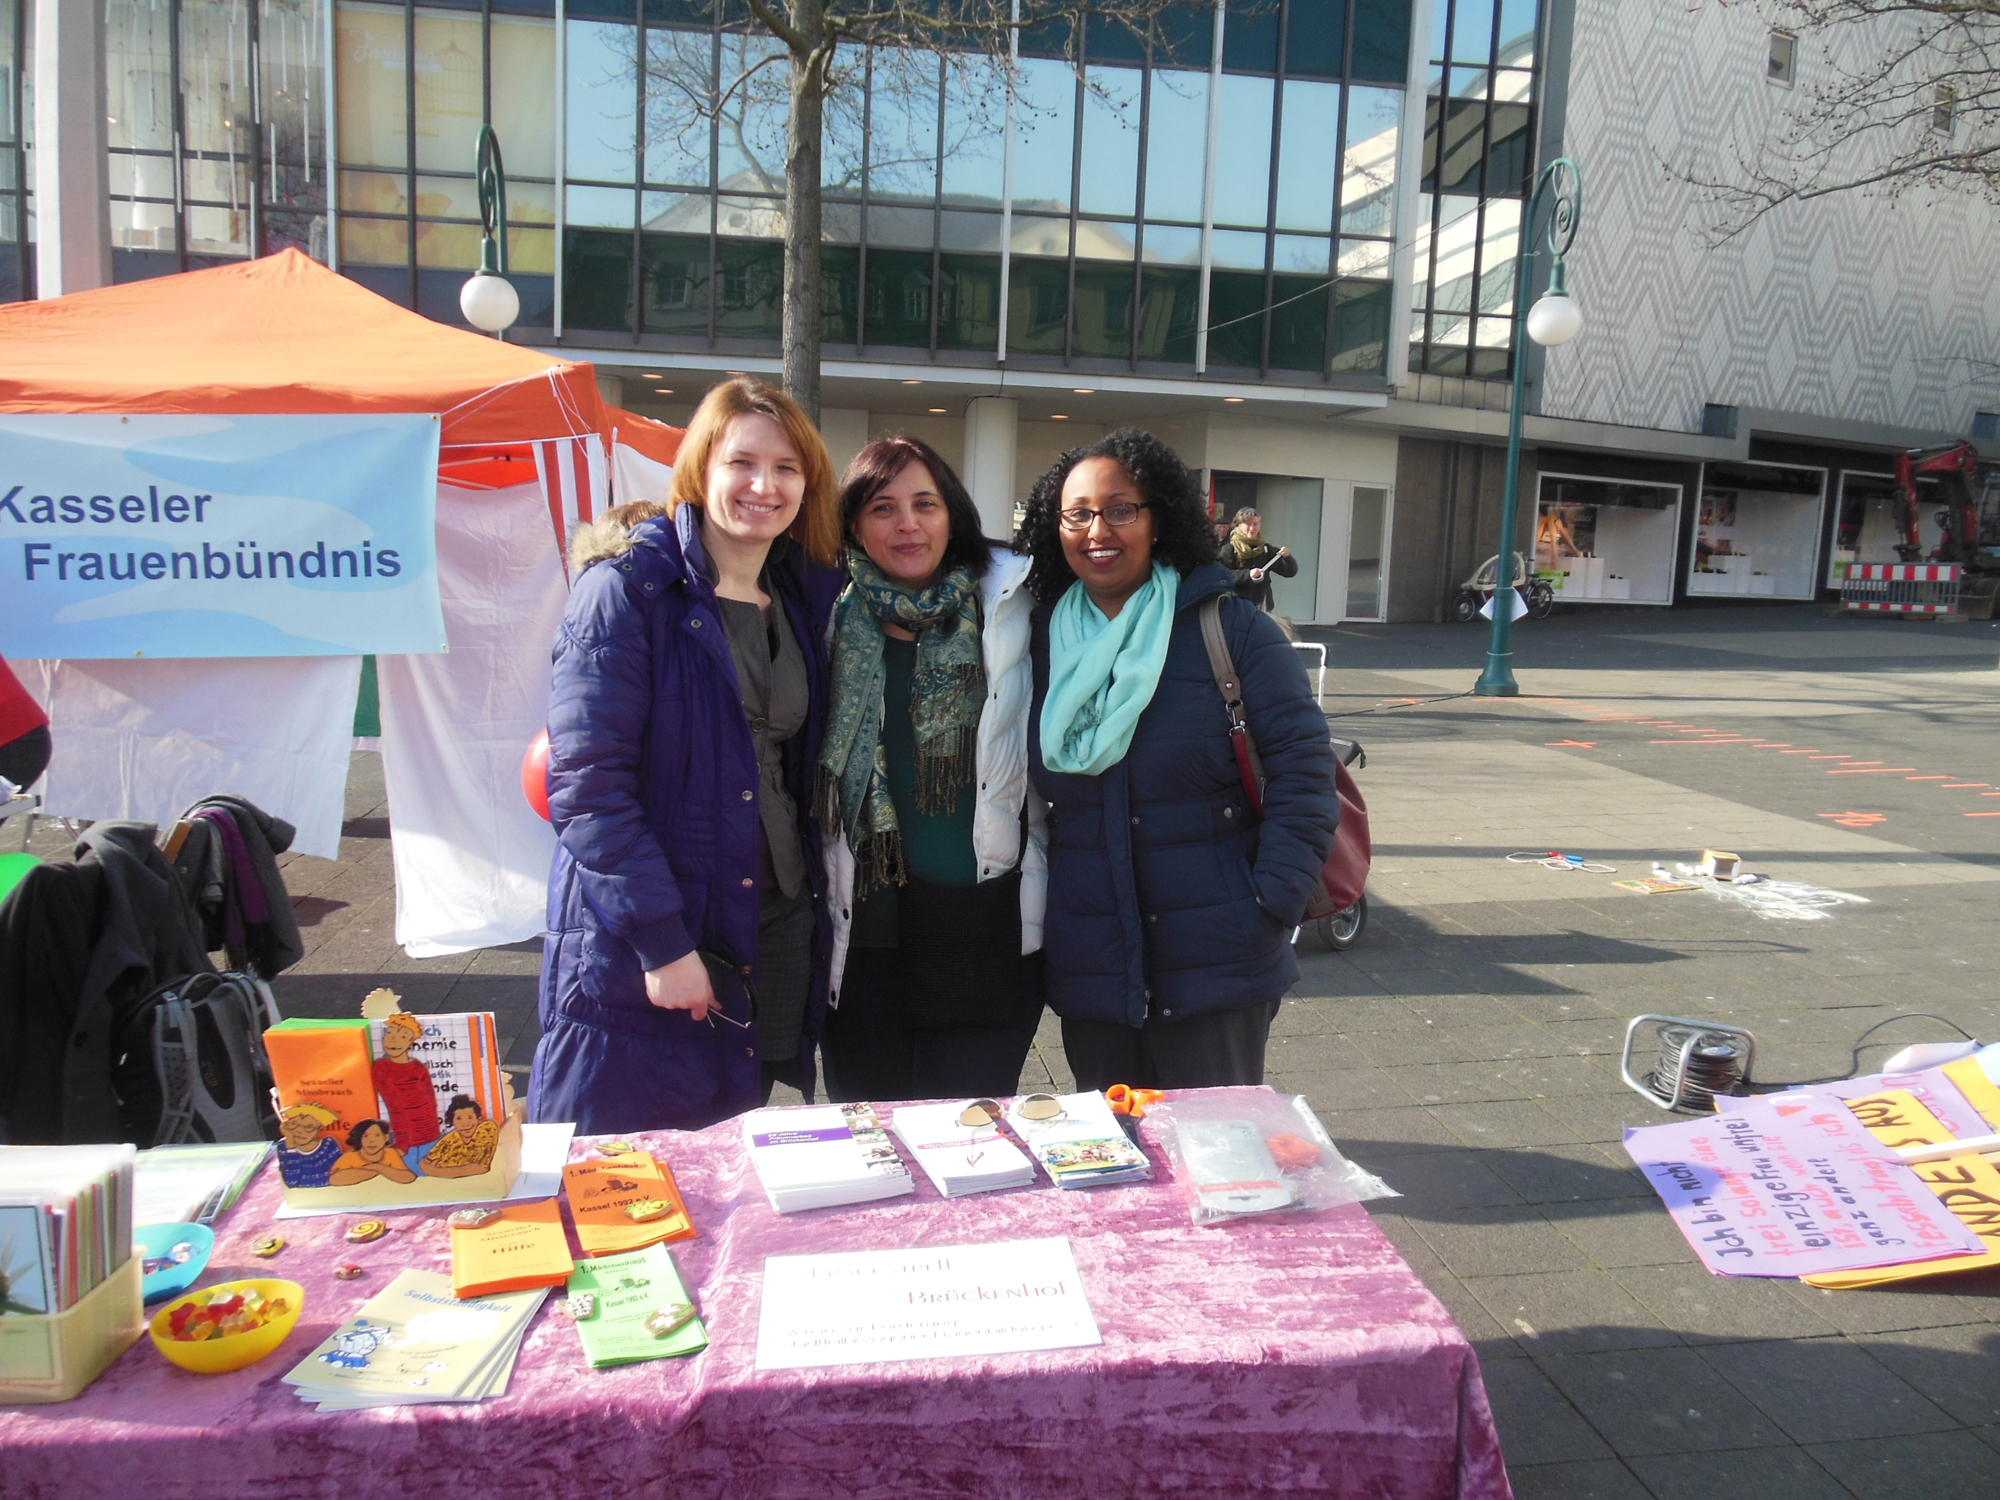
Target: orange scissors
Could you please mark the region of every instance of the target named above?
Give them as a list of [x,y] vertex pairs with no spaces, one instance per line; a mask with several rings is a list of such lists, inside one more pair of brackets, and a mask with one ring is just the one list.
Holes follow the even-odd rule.
[[1166,1096],[1163,1090],[1147,1088],[1135,1088],[1121,1083],[1113,1085],[1105,1091],[1112,1112],[1136,1119],[1143,1117],[1147,1106],[1163,1101]]

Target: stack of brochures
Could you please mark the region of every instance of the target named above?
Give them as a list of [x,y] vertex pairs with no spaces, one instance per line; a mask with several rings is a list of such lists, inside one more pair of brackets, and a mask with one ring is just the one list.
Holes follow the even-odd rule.
[[407,1268],[282,1379],[304,1400],[326,1411],[478,1400],[505,1393],[527,1325],[546,1295],[546,1287],[469,1300],[455,1297],[450,1276]]
[[272,1152],[271,1142],[260,1141],[244,1143],[205,1143],[159,1147],[138,1152],[136,1164],[134,1221],[138,1226],[190,1222],[207,1224],[232,1204]]
[[881,1199],[915,1192],[913,1179],[870,1104],[851,1104],[755,1110],[741,1117],[748,1151],[773,1208],[782,1213]]
[[1059,1096],[1062,1113],[1053,1119],[1029,1120],[1020,1116],[1018,1102],[1007,1110],[1008,1121],[1057,1186],[1068,1189],[1105,1185],[1149,1179],[1152,1174],[1146,1155],[1124,1134],[1102,1093],[1090,1092]]
[[66,1311],[118,1269],[133,1255],[133,1187],[135,1150],[129,1145],[0,1146],[0,1314],[52,1314]]
[[657,1243],[640,1250],[579,1262],[568,1281],[568,1291],[587,1363],[594,1369],[698,1352],[707,1347],[707,1334],[665,1245]]
[[894,1111],[892,1129],[944,1197],[1031,1185],[1035,1176],[1033,1163],[1003,1133],[996,1122],[974,1127],[961,1123],[967,1103],[904,1105]]

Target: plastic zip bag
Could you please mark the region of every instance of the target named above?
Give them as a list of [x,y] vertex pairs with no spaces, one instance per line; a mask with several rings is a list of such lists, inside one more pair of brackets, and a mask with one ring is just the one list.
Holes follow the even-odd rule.
[[1342,1156],[1303,1096],[1282,1095],[1267,1087],[1240,1087],[1179,1092],[1147,1111],[1158,1126],[1194,1224],[1212,1226],[1269,1213],[1325,1208],[1399,1195],[1380,1178]]

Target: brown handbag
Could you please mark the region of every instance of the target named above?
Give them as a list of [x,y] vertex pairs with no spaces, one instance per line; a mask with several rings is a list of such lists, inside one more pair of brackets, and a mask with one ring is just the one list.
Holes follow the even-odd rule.
[[[1351,752],[1336,757],[1334,784],[1340,804],[1335,843],[1303,914],[1309,920],[1330,916],[1354,906],[1361,898],[1373,856],[1366,806],[1348,764],[1361,756],[1360,747],[1348,741]],[[1222,596],[1213,594],[1198,606],[1201,629],[1211,668],[1228,716],[1231,744],[1246,795],[1261,818],[1263,810],[1264,771],[1246,716],[1238,674],[1219,619]]]

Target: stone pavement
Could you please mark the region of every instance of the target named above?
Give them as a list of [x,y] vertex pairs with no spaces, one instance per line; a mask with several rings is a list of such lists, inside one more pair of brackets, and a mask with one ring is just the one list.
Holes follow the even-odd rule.
[[[1402,1192],[1370,1210],[1478,1347],[1519,1496],[1680,1499],[1748,1488],[1773,1499],[1988,1496],[2000,1471],[2000,1276],[1972,1274],[1876,1292],[1825,1293],[1790,1282],[1714,1278],[1701,1269],[1619,1147],[1623,1127],[1667,1118],[1618,1081],[1616,1054],[1626,1018],[1644,1012],[1728,1018],[1757,1032],[1760,1082],[1847,1076],[1861,1032],[1904,1011],[1929,1011],[1989,1041],[2000,1037],[2000,627],[1830,620],[1815,609],[1601,609],[1518,628],[1519,701],[1463,698],[1483,660],[1483,626],[1342,627],[1331,631],[1327,707],[1339,731],[1362,739],[1376,851],[1368,932],[1346,955],[1302,939],[1303,980],[1278,1020],[1269,1054],[1273,1083],[1308,1096],[1344,1149]],[[277,987],[288,1014],[348,1014],[375,984],[394,986],[412,1009],[495,1009],[512,1066],[532,1057],[538,944],[414,962],[395,947],[387,820],[377,756],[356,755],[340,861],[293,858],[286,864],[311,951]],[[1755,870],[1865,897],[1818,920],[1771,920],[1704,891],[1640,898],[1610,885],[1709,846],[1740,852]],[[1554,849],[1586,854],[1619,870],[1601,877],[1505,863],[1510,851]],[[1067,1084],[1057,1026],[1046,1019],[1023,1088]],[[1951,1036],[1938,1021],[1908,1020],[1871,1039],[1858,1061],[1873,1067],[1896,1045]]]

